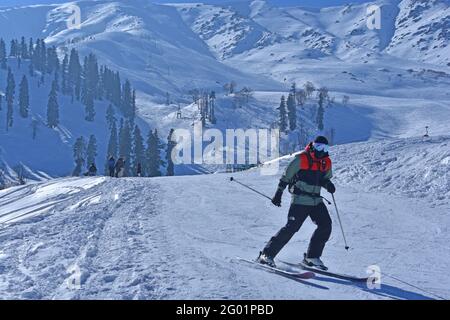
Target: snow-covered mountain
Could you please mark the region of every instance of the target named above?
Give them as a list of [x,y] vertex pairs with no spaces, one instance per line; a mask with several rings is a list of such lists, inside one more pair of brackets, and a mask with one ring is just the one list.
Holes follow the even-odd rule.
[[[388,53],[397,57],[442,65],[449,63],[448,34],[449,5],[447,0],[424,1],[408,0],[382,0],[360,5],[351,5],[321,9],[291,8],[278,8],[270,6],[262,0],[257,0],[235,6],[204,6],[197,4],[188,5],[184,4],[176,5],[186,23],[197,33],[220,58],[225,59],[237,54],[253,49],[259,49],[284,43],[292,43],[306,51],[305,55],[314,57],[326,55],[335,55],[341,58],[356,58],[357,52],[362,53]],[[378,5],[381,10],[381,29],[369,29],[367,25],[368,19],[371,15],[367,12],[369,5]]]
[[[318,87],[326,85],[335,101],[334,106],[326,111],[326,130],[336,129],[336,143],[391,137],[405,137],[424,134],[424,127],[429,125],[433,134],[448,134],[450,77],[448,36],[449,3],[445,0],[422,1],[402,0],[382,0],[373,2],[381,7],[381,30],[369,30],[366,25],[368,4],[352,5],[319,9],[274,7],[261,0],[220,5],[188,4],[152,4],[147,0],[101,1],[80,1],[59,5],[18,6],[0,9],[0,36],[7,41],[21,36],[45,39],[48,45],[56,45],[61,56],[72,48],[78,49],[82,55],[94,52],[101,63],[129,78],[137,89],[139,115],[150,128],[158,128],[164,137],[171,128],[189,128],[199,116],[188,92],[193,89],[216,90],[218,98],[218,121],[215,127],[222,129],[229,128],[272,127],[276,121],[280,96],[288,91],[290,84],[295,81],[299,86],[310,80]],[[41,129],[54,138],[46,146],[57,145],[63,150],[59,155],[61,165],[56,167],[43,160],[50,153],[43,151],[44,157],[27,162],[11,143],[2,142],[4,160],[13,168],[21,162],[33,169],[47,172],[53,175],[69,174],[72,168],[71,145],[80,134],[103,133],[105,124],[90,129],[77,114],[75,122],[63,120],[63,135]],[[254,89],[254,96],[246,107],[236,109],[230,96],[225,96],[222,86],[234,80],[239,88],[246,86]],[[81,8],[81,29],[68,29],[66,23],[74,3]],[[3,141],[10,141],[28,133],[11,132],[9,137],[2,131]],[[301,110],[298,117],[308,126],[312,114]],[[36,89],[40,104],[44,107],[48,86],[43,93]],[[0,91],[3,91],[6,73],[0,71]],[[45,118],[44,108],[39,107],[35,110],[38,117]],[[178,104],[185,116],[183,121],[177,120]],[[106,136],[99,140],[99,149],[105,150]],[[103,119],[104,107],[100,102],[98,116]],[[340,103],[345,95],[350,97],[350,103]],[[167,92],[172,104],[166,107]],[[311,100],[310,109],[317,103]]]

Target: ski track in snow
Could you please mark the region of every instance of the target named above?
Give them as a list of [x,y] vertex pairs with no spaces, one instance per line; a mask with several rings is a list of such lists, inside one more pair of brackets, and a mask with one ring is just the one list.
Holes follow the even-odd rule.
[[[159,215],[154,209],[154,199],[157,190],[149,180],[125,180],[110,180],[91,192],[95,194],[83,193],[68,200],[65,206],[55,208],[50,216],[41,217],[40,221],[28,220],[3,228],[0,232],[0,240],[3,244],[0,253],[0,290],[3,298],[48,299],[72,299],[95,298],[130,299],[160,299],[169,298],[175,287],[183,289],[183,276],[177,277],[173,274],[176,269],[175,250],[166,246],[170,245],[165,238],[164,229],[159,222]],[[66,283],[70,275],[66,270],[75,264],[81,271],[81,290],[68,290]]]

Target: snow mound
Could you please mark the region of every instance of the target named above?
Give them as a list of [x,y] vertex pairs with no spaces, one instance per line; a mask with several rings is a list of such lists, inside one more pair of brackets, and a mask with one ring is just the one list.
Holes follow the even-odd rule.
[[334,147],[332,152],[335,163],[335,175],[339,184],[350,185],[357,183],[364,187],[369,192],[388,192],[394,194],[403,194],[409,197],[430,199],[430,205],[443,204],[449,204],[450,194],[450,136],[438,136],[425,143],[422,138],[398,139],[381,141],[368,144],[364,143],[353,144],[351,148],[345,145]]

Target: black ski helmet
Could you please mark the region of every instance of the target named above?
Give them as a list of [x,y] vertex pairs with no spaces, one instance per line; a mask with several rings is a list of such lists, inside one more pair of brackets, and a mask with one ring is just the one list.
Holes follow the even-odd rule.
[[315,140],[314,139],[314,143],[319,143],[329,145],[329,143],[328,139],[324,136],[317,136]]

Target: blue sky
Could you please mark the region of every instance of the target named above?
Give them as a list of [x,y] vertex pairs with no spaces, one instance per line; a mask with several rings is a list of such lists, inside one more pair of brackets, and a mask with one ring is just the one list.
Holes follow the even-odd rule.
[[[370,1],[368,0],[270,0],[268,1],[276,5],[291,6],[298,5],[302,6],[315,7],[325,7],[329,6],[340,5],[348,3],[362,3]],[[70,0],[0,0],[0,6],[20,5],[27,4],[59,3],[67,2]],[[155,2],[176,2],[180,3],[187,2],[193,2],[216,3],[214,4],[221,3],[229,1],[213,0],[168,0],[166,1],[162,0],[154,1]]]

